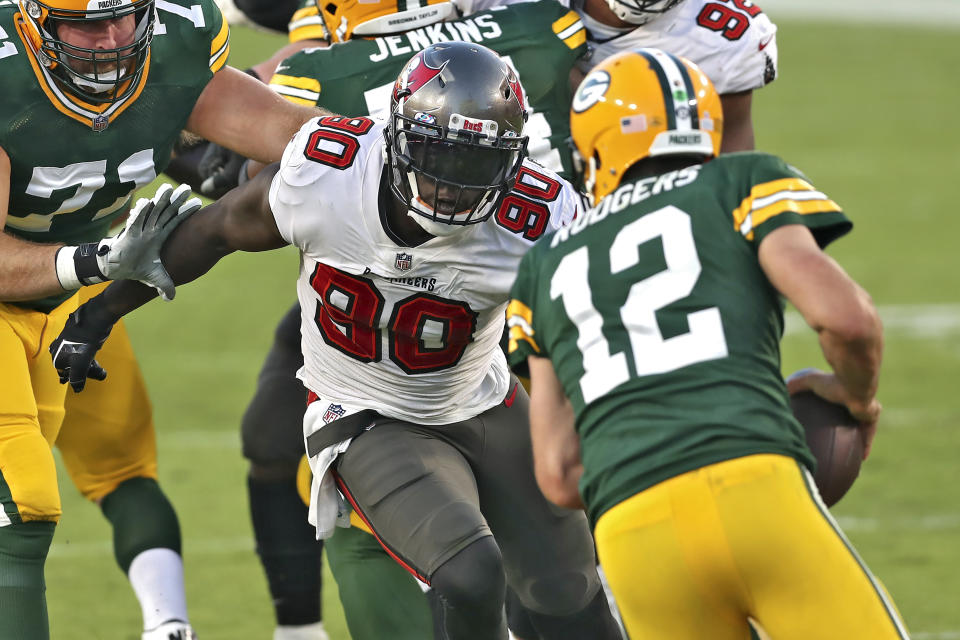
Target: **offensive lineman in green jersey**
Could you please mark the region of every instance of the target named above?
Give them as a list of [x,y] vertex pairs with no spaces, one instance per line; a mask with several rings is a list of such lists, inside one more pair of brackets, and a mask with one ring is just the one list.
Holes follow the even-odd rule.
[[109,227],[128,210],[133,189],[151,182],[165,167],[182,128],[266,161],[279,158],[289,136],[317,111],[289,104],[244,74],[225,66],[229,50],[229,29],[215,3],[141,0],[27,0],[0,4],[0,257],[0,347],[4,393],[0,397],[0,634],[0,638],[48,638],[42,567],[61,511],[51,445],[58,445],[71,478],[84,496],[98,503],[113,526],[115,556],[141,602],[146,638],[192,637],[184,599],[179,525],[174,510],[157,484],[155,436],[147,392],[124,330],[105,344],[121,369],[91,395],[66,397],[66,390],[38,357],[86,293],[74,294],[77,288],[112,276],[90,248],[99,249]]
[[809,471],[814,462],[789,407],[787,389],[780,375],[779,339],[783,328],[783,296],[790,300],[818,333],[823,352],[835,373],[812,372],[791,382],[790,390],[809,389],[834,402],[843,402],[860,422],[868,452],[881,408],[875,397],[882,350],[882,331],[872,300],[821,248],[852,228],[838,206],[776,156],[750,152],[719,156],[723,115],[713,86],[694,64],[656,49],[641,49],[607,58],[583,80],[572,103],[571,127],[594,207],[572,224],[535,245],[521,263],[508,312],[512,364],[528,363],[532,379],[531,424],[537,480],[548,499],[567,507],[585,506],[594,525],[599,556],[631,638],[747,638],[749,617],[759,622],[773,638],[906,638],[906,632],[892,603],[841,533],[820,500]]
[[[567,176],[572,165],[565,141],[569,134],[568,114],[571,94],[568,77],[577,60],[586,53],[586,35],[577,15],[553,0],[515,4],[457,19],[453,3],[431,1],[420,7],[402,10],[396,0],[367,3],[354,0],[333,0],[318,7],[335,44],[327,48],[306,49],[282,61],[270,83],[272,88],[293,102],[307,106],[320,105],[332,112],[381,116],[389,110],[389,96],[399,72],[412,53],[437,40],[467,40],[483,43],[509,59],[517,70],[526,91],[531,113],[528,124],[531,158]],[[251,462],[248,477],[249,500],[258,553],[268,578],[278,623],[274,638],[320,638],[317,596],[319,589],[319,547],[312,529],[306,523],[306,505],[297,494],[295,479],[300,468],[301,496],[308,496],[309,469],[303,456],[302,420],[307,392],[295,374],[301,365],[299,305],[294,305],[278,326],[274,343],[260,373],[257,390],[242,421],[243,453]],[[364,530],[363,523],[354,518],[354,528],[340,530],[323,544],[338,584],[348,625],[355,640],[389,637],[416,640],[429,634],[431,621],[418,587]],[[371,597],[371,593],[390,593],[392,597]]]

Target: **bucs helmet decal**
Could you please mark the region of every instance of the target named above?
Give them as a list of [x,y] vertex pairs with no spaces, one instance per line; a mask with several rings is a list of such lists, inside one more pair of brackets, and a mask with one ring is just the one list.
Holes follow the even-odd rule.
[[412,59],[406,65],[395,83],[393,95],[394,100],[400,101],[415,93],[421,88],[435,78],[441,76],[449,61],[444,60],[437,69],[431,66],[424,58],[422,50]]

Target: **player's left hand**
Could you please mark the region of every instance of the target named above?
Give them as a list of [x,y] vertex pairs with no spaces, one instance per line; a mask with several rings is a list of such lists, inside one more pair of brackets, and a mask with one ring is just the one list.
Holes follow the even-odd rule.
[[164,300],[172,300],[175,294],[174,283],[163,266],[160,257],[161,248],[166,239],[181,222],[201,208],[202,204],[198,198],[189,198],[191,192],[189,185],[181,185],[175,189],[169,184],[164,183],[151,200],[140,199],[131,210],[124,230],[116,236],[101,241],[97,249],[97,259],[100,270],[106,278],[113,280],[129,279],[139,281],[155,288]]
[[95,358],[97,352],[109,336],[113,323],[97,311],[92,302],[81,306],[69,316],[64,328],[49,348],[61,384],[69,383],[73,390],[78,393],[83,390],[87,379],[105,380],[107,373]]

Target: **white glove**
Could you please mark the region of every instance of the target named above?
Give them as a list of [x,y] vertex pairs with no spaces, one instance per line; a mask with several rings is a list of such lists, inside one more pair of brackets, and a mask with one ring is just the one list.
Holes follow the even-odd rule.
[[161,263],[160,251],[169,234],[184,220],[203,206],[198,198],[188,199],[191,187],[182,184],[175,189],[165,182],[151,200],[140,199],[130,211],[125,228],[117,235],[94,243],[60,248],[56,255],[57,274],[63,289],[70,290],[108,280],[136,280],[155,288],[164,300],[171,300],[175,295],[174,283]]

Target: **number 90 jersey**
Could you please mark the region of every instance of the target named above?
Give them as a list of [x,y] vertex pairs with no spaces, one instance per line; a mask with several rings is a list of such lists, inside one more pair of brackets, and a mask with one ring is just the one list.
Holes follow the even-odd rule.
[[383,228],[381,198],[393,198],[385,179],[384,123],[365,118],[333,116],[308,121],[287,147],[268,198],[281,235],[302,252],[298,286],[304,366],[298,374],[306,386],[326,401],[375,410],[384,415],[424,424],[447,424],[472,417],[504,400],[510,375],[499,344],[509,290],[520,260],[535,239],[575,217],[581,201],[573,188],[549,171],[525,159],[515,186],[504,198],[498,211],[484,223],[471,225],[450,236],[436,237],[414,248],[399,246]]
[[836,203],[810,185],[804,176],[775,156],[752,152],[722,155],[704,164],[624,183],[583,216],[535,245],[522,261],[508,311],[510,363],[518,364],[530,356],[549,357],[574,409],[585,471],[579,487],[594,521],[610,507],[652,485],[698,467],[759,452],[791,456],[812,466],[801,428],[792,415],[780,370],[779,341],[783,328],[783,302],[759,265],[757,248],[767,234],[784,225],[807,225],[822,247],[852,227]]

